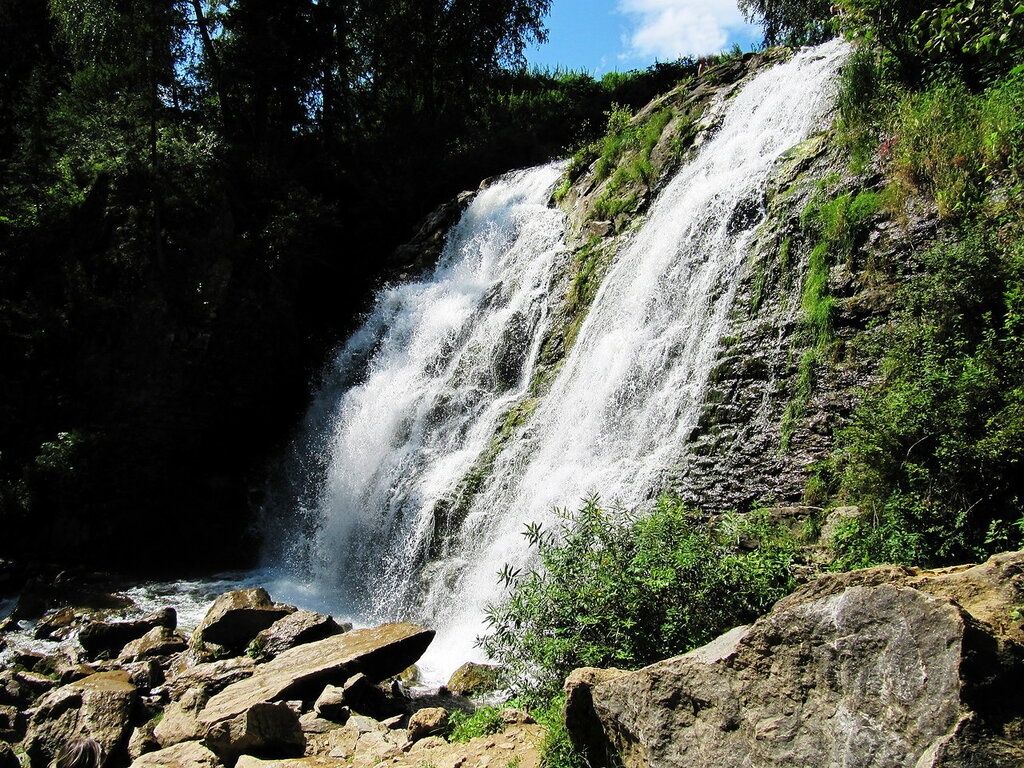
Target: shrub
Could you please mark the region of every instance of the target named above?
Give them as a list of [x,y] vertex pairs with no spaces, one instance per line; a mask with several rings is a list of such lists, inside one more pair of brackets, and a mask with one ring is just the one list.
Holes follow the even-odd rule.
[[[539,551],[540,566],[524,574],[502,571],[510,592],[506,602],[488,607],[490,634],[479,641],[490,656],[507,670],[509,687],[525,696],[546,697],[557,691],[568,672],[579,666],[612,666],[635,668],[700,646],[727,629],[755,618],[789,590],[793,544],[783,538],[765,514],[730,515],[708,522],[674,498],[663,497],[650,513],[638,514],[603,509],[596,498],[588,499],[577,512],[563,514],[566,526],[558,536],[531,525],[526,533]],[[741,547],[755,541],[752,550]]]
[[1024,452],[1024,351],[1019,320],[1024,309],[1024,242],[1019,231],[1004,230],[1000,239],[981,223],[963,226],[921,256],[917,273],[898,297],[902,308],[887,339],[882,382],[867,394],[848,425],[838,436],[838,451],[834,460],[842,497],[867,509],[871,514],[853,523],[837,542],[842,568],[888,561],[922,565],[937,565],[982,558],[994,551],[1021,544],[1021,503],[1024,494],[1019,462]]

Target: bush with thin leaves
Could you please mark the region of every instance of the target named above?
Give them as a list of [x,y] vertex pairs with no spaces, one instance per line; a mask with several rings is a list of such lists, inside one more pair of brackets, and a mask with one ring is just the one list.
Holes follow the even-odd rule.
[[787,593],[791,585],[790,564],[794,549],[764,514],[728,515],[709,521],[674,498],[664,497],[650,513],[638,514],[603,508],[595,497],[587,500],[578,512],[564,513],[565,527],[558,535],[530,525],[526,533],[539,551],[539,567],[522,574],[505,569],[500,576],[510,588],[506,602],[488,607],[489,634],[479,641],[490,656],[505,668],[511,689],[527,697],[548,697],[558,690],[568,672],[579,666],[612,666],[632,669],[700,646],[729,628],[750,621]]

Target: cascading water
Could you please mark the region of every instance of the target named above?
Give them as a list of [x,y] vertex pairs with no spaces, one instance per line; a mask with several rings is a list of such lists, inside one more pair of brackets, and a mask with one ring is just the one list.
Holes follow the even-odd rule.
[[[697,418],[752,233],[763,218],[763,189],[776,160],[818,126],[830,106],[833,76],[847,48],[835,40],[754,76],[725,106],[720,126],[661,193],[641,227],[617,256],[557,377],[526,423],[488,463],[489,472],[477,478],[471,505],[438,547],[434,528],[446,499],[451,499],[488,445],[503,414],[524,397],[551,298],[546,293],[563,235],[563,215],[544,204],[561,171],[556,165],[513,174],[480,193],[452,234],[438,269],[427,280],[391,289],[380,296],[374,314],[340,354],[335,384],[325,388],[312,412],[320,438],[309,442],[326,478],[307,504],[308,521],[289,557],[305,564],[305,574],[322,598],[337,590],[334,606],[369,621],[409,614],[439,631],[424,664],[440,675],[480,653],[474,647],[486,603],[501,598],[496,572],[505,563],[522,568],[531,556],[521,532],[528,521],[556,526],[555,508],[575,505],[592,492],[631,507],[662,490],[662,473],[683,454]],[[365,374],[351,382],[365,360]]]
[[485,448],[503,411],[523,396],[546,314],[552,265],[563,244],[565,215],[546,205],[563,169],[556,164],[512,174],[478,193],[449,238],[437,267],[425,280],[391,287],[379,296],[372,314],[337,356],[332,377],[316,399],[307,420],[304,462],[323,483],[301,502],[303,521],[282,546],[275,535],[276,551],[271,559],[300,565],[318,593],[300,598],[369,622],[408,613],[415,596],[415,574],[426,561],[435,533],[435,512]]

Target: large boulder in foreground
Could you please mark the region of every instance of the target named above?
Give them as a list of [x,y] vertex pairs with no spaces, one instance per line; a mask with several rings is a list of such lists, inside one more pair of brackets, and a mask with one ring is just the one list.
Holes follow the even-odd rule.
[[594,732],[603,733],[607,753],[628,768],[701,768],[812,766],[854,768],[1018,768],[1024,764],[1024,654],[1021,623],[1012,611],[1024,602],[1024,552],[994,557],[982,566],[926,571],[888,566],[822,577],[778,603],[770,613],[748,628],[739,628],[694,652],[592,685],[590,695],[597,722],[568,724],[574,737],[588,746],[592,758],[602,751],[594,746]]
[[256,666],[251,677],[232,684],[211,698],[199,715],[199,722],[209,729],[218,723],[238,716],[259,703],[295,699],[314,700],[327,684],[340,685],[354,675],[361,673],[375,683],[397,674],[418,660],[433,638],[434,632],[409,623],[395,623],[373,628],[357,630],[295,647],[285,651],[269,662]]
[[35,704],[23,745],[34,765],[47,765],[67,742],[80,737],[89,737],[99,741],[108,755],[120,752],[126,744],[132,728],[131,723],[133,712],[138,700],[138,694],[126,671],[111,671],[98,673],[45,694]]

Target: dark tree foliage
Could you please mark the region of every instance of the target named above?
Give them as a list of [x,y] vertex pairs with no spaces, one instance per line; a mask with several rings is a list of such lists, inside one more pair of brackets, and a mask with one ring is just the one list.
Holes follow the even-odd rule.
[[0,388],[0,556],[100,563],[112,567],[159,567],[154,551],[175,548],[178,563],[229,565],[252,555],[245,532],[267,460],[286,442],[325,354],[365,310],[372,288],[389,274],[391,252],[433,207],[492,174],[547,159],[596,134],[612,102],[636,106],[692,71],[691,61],[601,83],[583,75],[528,73],[521,62],[525,43],[544,38],[545,0],[0,0]]

